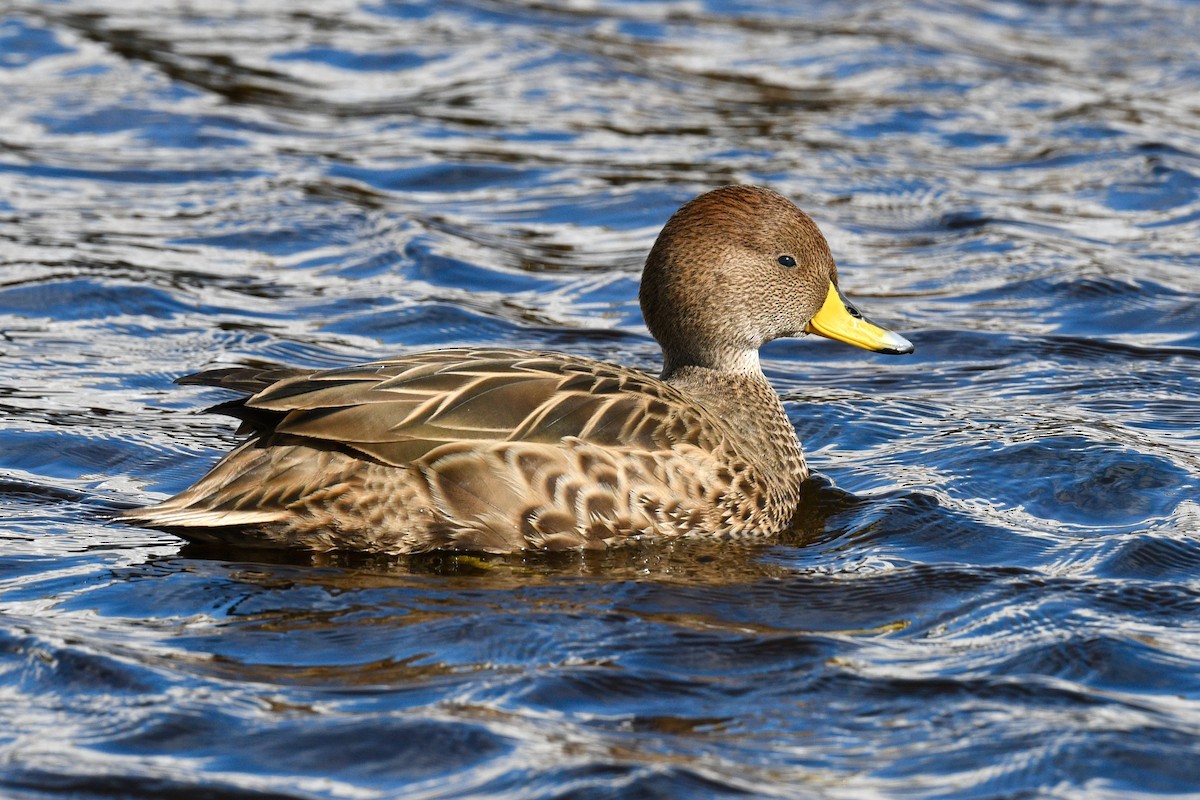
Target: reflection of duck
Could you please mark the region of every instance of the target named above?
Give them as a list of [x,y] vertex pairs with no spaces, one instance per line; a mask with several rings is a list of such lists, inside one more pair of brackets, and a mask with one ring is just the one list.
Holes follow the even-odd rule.
[[405,553],[443,548],[499,552],[523,549],[601,548],[637,534],[742,536],[781,531],[793,517],[807,470],[794,430],[759,365],[758,347],[772,339],[812,332],[885,353],[911,353],[908,341],[868,322],[842,297],[827,242],[811,219],[785,198],[765,189],[733,185],[707,193],[686,204],[669,220],[647,258],[639,294],[646,323],[664,350],[662,379],[623,367],[563,354],[494,349],[432,351],[331,370],[214,369],[182,380],[240,390],[251,395],[220,407],[243,421],[253,435],[193,486],[161,504],[125,513],[131,522],[170,530],[188,539],[253,546]]

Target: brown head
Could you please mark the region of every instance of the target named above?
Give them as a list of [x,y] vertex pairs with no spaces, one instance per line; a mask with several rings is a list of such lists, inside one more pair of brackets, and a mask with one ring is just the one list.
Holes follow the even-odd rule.
[[646,259],[639,296],[646,324],[664,349],[664,375],[684,366],[700,366],[727,372],[759,372],[757,349],[772,339],[812,332],[882,352],[912,352],[912,346],[905,339],[868,323],[838,292],[836,265],[823,235],[812,220],[785,197],[766,189],[748,186],[726,186],[701,195],[680,208],[666,224]]

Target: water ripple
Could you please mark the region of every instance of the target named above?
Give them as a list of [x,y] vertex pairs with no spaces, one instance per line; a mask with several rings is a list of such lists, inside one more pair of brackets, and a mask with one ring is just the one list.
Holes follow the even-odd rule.
[[[0,791],[16,797],[595,797],[1192,796],[1200,727],[1199,443],[1194,418],[1200,371],[1200,132],[1194,52],[1200,9],[1192,3],[814,2],[388,2],[206,3],[14,0],[0,10],[0,685]],[[336,365],[410,349],[486,344],[566,350],[657,371],[659,354],[636,309],[638,268],[658,229],[679,204],[716,183],[763,182],[795,198],[828,234],[844,287],[871,316],[910,335],[918,352],[892,361],[812,339],[771,342],[762,355],[815,468],[792,531],[774,541],[738,545],[684,542],[603,552],[497,557],[435,555],[394,560],[213,551],[110,522],[112,510],[184,488],[236,440],[228,420],[197,412],[224,395],[170,381],[212,363]]]

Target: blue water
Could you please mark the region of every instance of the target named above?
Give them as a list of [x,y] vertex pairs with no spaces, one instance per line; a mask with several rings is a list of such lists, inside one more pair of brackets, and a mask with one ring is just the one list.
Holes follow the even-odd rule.
[[[153,2],[8,0],[0,17],[0,795],[16,798],[484,798],[875,797],[1090,798],[1200,796],[1200,75],[1200,5],[1184,2],[578,2]],[[109,522],[113,508],[156,500],[193,482],[236,440],[230,420],[199,412],[223,393],[171,384],[176,376],[215,364],[335,365],[429,347],[490,344],[557,349],[656,370],[658,354],[635,305],[639,266],[660,226],[682,201],[727,182],[764,183],[790,196],[820,223],[841,265],[842,285],[868,314],[912,339],[916,355],[889,359],[810,338],[769,344],[763,359],[818,472],[790,534],[755,546],[681,544],[549,557],[432,556],[395,561],[263,557],[185,547],[172,536]]]

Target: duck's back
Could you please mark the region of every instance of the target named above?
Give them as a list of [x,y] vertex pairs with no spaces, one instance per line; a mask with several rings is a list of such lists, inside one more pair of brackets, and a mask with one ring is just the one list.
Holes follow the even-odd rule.
[[319,371],[233,369],[209,371],[183,380],[252,393],[216,408],[242,419],[252,435],[193,487],[157,506],[131,513],[131,520],[173,530],[188,538],[273,546],[406,552],[444,547],[498,551],[531,548],[602,547],[618,538],[641,534],[720,533],[778,529],[779,519],[765,519],[755,484],[759,479],[730,425],[680,389],[638,371],[579,357],[523,351],[458,349],[420,353],[347,368]]

